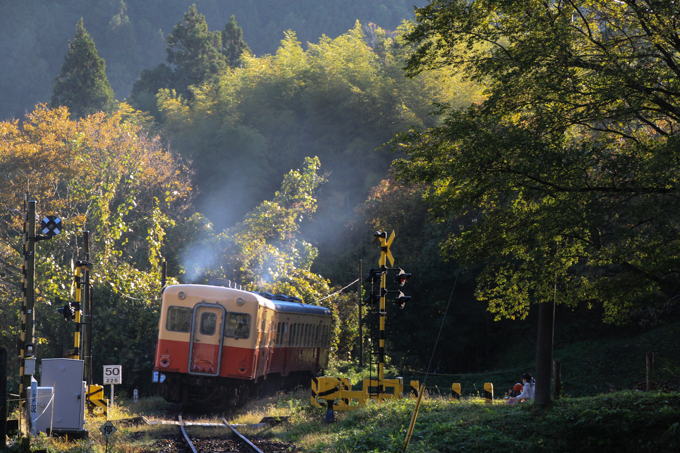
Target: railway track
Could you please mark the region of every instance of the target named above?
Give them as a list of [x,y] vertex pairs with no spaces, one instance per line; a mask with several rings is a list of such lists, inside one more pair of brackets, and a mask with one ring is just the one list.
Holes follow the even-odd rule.
[[[187,432],[186,426],[194,425],[184,421],[181,412],[178,416],[178,421],[184,440],[192,453],[200,453],[220,451],[225,451],[243,453],[274,453],[288,451],[296,451],[297,449],[294,445],[262,439],[256,439],[257,445],[238,432],[235,427],[228,423],[224,417],[222,417],[222,423],[212,423],[206,426],[219,427],[228,427],[237,436],[237,440],[228,435],[224,435],[205,438],[196,438],[192,439]],[[203,427],[207,424],[199,424]]]

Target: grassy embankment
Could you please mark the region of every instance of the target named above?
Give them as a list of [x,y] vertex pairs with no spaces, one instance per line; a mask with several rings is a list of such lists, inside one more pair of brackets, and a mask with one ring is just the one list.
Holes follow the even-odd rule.
[[[593,397],[565,398],[548,409],[539,409],[527,404],[515,408],[499,404],[488,406],[478,397],[463,398],[462,402],[453,402],[440,397],[424,399],[408,452],[451,452],[455,451],[504,452],[674,452],[680,450],[680,393],[622,391]],[[231,420],[235,423],[256,423],[265,415],[286,415],[291,417],[289,423],[250,431],[242,429],[243,434],[256,436],[261,435],[296,444],[308,451],[336,453],[345,452],[400,452],[415,403],[411,398],[378,404],[372,403],[359,410],[344,413],[336,412],[336,423],[324,424],[325,409],[311,407],[306,390],[292,394],[281,395],[253,403]],[[109,452],[137,453],[167,450],[160,440],[178,432],[177,426],[125,427],[114,421],[120,430],[110,439]],[[71,443],[41,438],[33,440],[33,448],[45,448],[50,452],[103,452],[105,444],[98,430],[102,420],[89,420],[90,440]],[[157,399],[146,399],[135,406],[131,405],[114,415],[120,417],[135,414],[153,416],[153,411],[165,406]],[[208,436],[216,432],[212,428],[202,428],[199,433]],[[197,428],[192,428],[192,435],[199,434]]]
[[[564,397],[549,408],[538,409],[529,404],[514,408],[499,404],[488,407],[476,393],[488,376],[493,376],[502,390],[516,381],[515,376],[492,375],[462,377],[464,399],[460,403],[447,399],[451,378],[441,377],[442,385],[431,385],[431,377],[427,382],[430,394],[423,402],[408,452],[486,451],[495,452],[559,451],[564,452],[680,452],[680,393],[653,391],[648,393],[628,390],[644,379],[644,351],[654,351],[657,355],[657,382],[676,384],[680,376],[677,355],[680,338],[680,326],[671,325],[633,338],[576,343],[555,351],[568,365]],[[310,452],[400,452],[415,403],[410,398],[378,404],[372,402],[353,412],[336,412],[337,423],[323,424],[325,409],[310,406],[308,390],[252,402],[230,420],[234,423],[257,423],[264,416],[290,416],[289,423],[252,431],[242,430],[245,434],[269,436],[298,445]],[[175,426],[125,427],[114,420],[134,416],[163,417],[168,405],[158,398],[148,398],[136,404],[123,401],[111,416],[119,430],[110,440],[109,451],[125,453],[164,451],[160,440],[178,432]],[[89,440],[69,444],[44,438],[34,439],[33,448],[46,448],[49,452],[70,451],[104,452],[104,440],[97,429],[104,422],[100,419],[88,419],[88,429],[92,434]],[[352,367],[346,366],[335,370],[356,381],[362,377]],[[574,398],[568,395],[591,393],[598,388],[605,392],[595,396]],[[212,429],[205,428],[202,432],[211,436]],[[584,374],[588,376],[587,380],[576,378]]]

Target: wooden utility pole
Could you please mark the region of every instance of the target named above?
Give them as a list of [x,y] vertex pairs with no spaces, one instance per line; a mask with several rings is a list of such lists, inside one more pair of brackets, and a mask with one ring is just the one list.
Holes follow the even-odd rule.
[[0,350],[0,398],[1,396],[0,405],[0,451],[6,451],[7,419],[8,406],[7,391],[7,353],[6,349],[2,348]]
[[357,287],[358,308],[359,322],[359,367],[363,369],[363,324],[362,315],[362,283],[363,276],[362,263],[362,259],[360,259],[359,266],[359,277]]
[[[82,300],[83,304],[82,345],[82,357],[84,361],[84,375],[88,386],[92,384],[92,304],[90,286],[90,270],[86,265],[83,269],[83,296]],[[86,262],[90,263],[89,236],[89,231],[83,231],[83,250]]]
[[31,429],[31,420],[28,408],[29,394],[31,386],[31,376],[25,374],[26,359],[34,356],[34,325],[35,321],[34,304],[35,249],[36,213],[36,204],[34,200],[29,201],[26,193],[24,203],[25,216],[24,230],[22,276],[23,276],[21,322],[21,330],[19,346],[20,364],[20,414],[26,418],[26,429],[29,433]]
[[651,391],[653,386],[654,362],[654,352],[647,352],[646,355],[646,391]]
[[559,399],[561,390],[561,363],[558,359],[553,362],[553,379],[552,396],[553,400]]

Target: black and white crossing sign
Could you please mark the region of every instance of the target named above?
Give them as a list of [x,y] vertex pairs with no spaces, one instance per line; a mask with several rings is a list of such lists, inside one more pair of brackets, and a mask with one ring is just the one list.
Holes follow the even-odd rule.
[[43,218],[40,224],[40,228],[42,233],[43,234],[50,237],[56,235],[60,233],[62,229],[62,222],[58,217],[54,216],[47,216]]
[[113,385],[122,383],[122,365],[104,365],[103,370],[104,384],[109,384]]
[[107,439],[117,431],[117,428],[109,421],[108,420],[105,424],[100,427],[100,430]]

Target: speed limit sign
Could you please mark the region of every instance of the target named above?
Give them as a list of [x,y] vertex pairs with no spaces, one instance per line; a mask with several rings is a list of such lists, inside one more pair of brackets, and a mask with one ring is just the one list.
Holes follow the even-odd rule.
[[104,384],[109,384],[113,385],[122,383],[122,365],[104,365],[103,370]]

